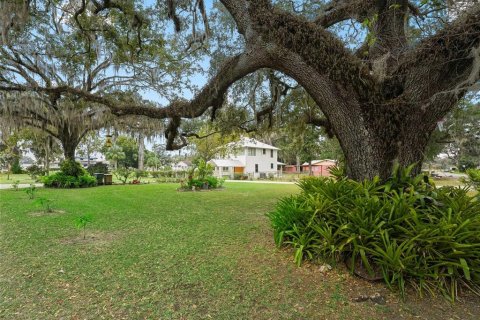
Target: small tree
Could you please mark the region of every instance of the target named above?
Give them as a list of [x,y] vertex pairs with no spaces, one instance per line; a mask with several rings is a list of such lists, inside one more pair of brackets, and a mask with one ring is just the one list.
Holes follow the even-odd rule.
[[27,194],[29,198],[30,199],[34,199],[35,197],[35,195],[37,190],[35,184],[30,184],[30,185],[25,191]]
[[204,180],[206,176],[212,175],[213,173],[214,168],[211,164],[207,163],[204,159],[199,159],[197,162],[197,166],[195,169],[195,174],[199,180]]
[[92,222],[92,217],[89,215],[82,215],[76,219],[76,227],[80,229],[83,229],[83,238],[85,241],[86,237],[86,227],[88,223]]
[[53,206],[52,208],[53,202],[53,200],[45,198],[46,197],[40,197],[34,202],[40,205],[43,209],[45,213],[49,213],[53,212]]
[[106,158],[111,161],[113,165],[115,170],[117,170],[119,161],[125,159],[125,153],[121,147],[117,145],[112,145],[105,153]]

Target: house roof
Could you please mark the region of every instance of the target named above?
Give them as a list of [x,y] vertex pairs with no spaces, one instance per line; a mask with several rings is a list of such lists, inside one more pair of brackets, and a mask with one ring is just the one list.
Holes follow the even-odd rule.
[[[336,165],[336,161],[334,160],[329,159],[325,159],[321,160],[311,160],[312,166],[325,165]],[[309,164],[309,162],[306,162],[301,165],[303,166],[308,166]]]
[[229,143],[229,145],[235,146],[257,148],[265,149],[280,150],[280,149],[268,144],[264,143],[252,138],[243,137],[238,141]]
[[210,163],[217,167],[244,167],[244,164],[238,160],[228,159],[213,159],[207,162]]
[[191,161],[185,160],[181,161],[180,161],[173,166],[190,166],[192,165]]

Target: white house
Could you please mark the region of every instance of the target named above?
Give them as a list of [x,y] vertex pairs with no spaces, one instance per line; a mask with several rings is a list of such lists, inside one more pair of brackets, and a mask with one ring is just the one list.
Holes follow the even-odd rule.
[[252,138],[241,138],[240,141],[229,144],[227,149],[231,150],[227,156],[216,159],[213,159],[208,162],[215,167],[214,175],[218,177],[222,177],[233,178],[235,174],[246,175],[253,178],[266,178],[266,177],[278,174],[278,163],[277,158],[279,149],[273,146],[261,142]]
[[192,165],[191,161],[185,160],[181,161],[178,161],[180,162],[176,163],[172,166],[172,170],[175,171],[185,171],[192,167]]

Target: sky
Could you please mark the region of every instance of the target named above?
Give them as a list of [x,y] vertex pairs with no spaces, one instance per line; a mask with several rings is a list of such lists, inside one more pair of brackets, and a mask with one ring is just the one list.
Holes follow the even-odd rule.
[[[152,101],[157,102],[164,107],[169,102],[162,97],[156,92],[152,90],[145,90],[139,93],[145,98]],[[208,79],[205,75],[199,73],[195,73],[190,77],[190,81],[195,85],[200,88],[204,86],[207,83]],[[209,70],[210,62],[207,56],[200,62],[201,67],[205,70]],[[213,0],[204,0],[207,12],[211,12],[213,8]],[[183,91],[183,98],[187,99],[191,99],[193,97],[193,93],[188,91]],[[153,5],[158,1],[154,0],[145,0],[144,2],[146,6],[151,6]]]

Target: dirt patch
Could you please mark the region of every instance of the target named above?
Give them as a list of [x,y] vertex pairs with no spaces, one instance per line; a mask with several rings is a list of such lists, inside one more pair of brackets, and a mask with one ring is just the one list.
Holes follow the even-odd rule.
[[29,216],[35,217],[48,216],[53,216],[62,215],[66,213],[66,211],[62,210],[57,210],[45,211],[41,210],[43,211],[37,211],[29,213]]
[[79,233],[73,236],[61,239],[60,238],[60,243],[64,244],[75,245],[88,245],[103,246],[108,245],[119,239],[120,235],[114,232],[87,231],[85,235],[79,231]]

